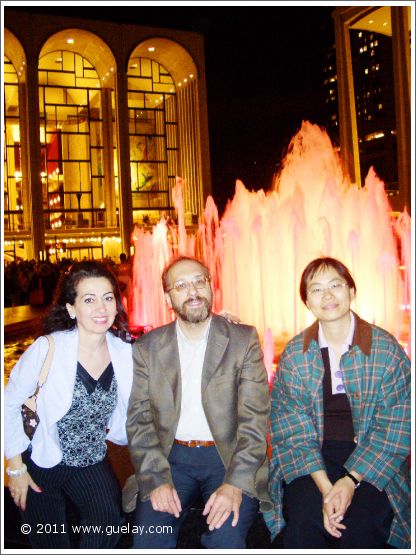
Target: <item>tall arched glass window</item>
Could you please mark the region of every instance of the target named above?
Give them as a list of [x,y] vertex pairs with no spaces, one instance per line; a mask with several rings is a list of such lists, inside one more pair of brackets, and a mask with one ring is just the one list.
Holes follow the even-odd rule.
[[129,62],[128,75],[128,97],[131,181],[133,209],[133,218],[136,223],[141,224],[158,220],[162,211],[170,212],[173,208],[171,191],[175,184],[175,179],[179,172],[178,159],[177,108],[175,85],[169,72],[159,63],[151,59],[140,57],[132,57]]
[[[4,231],[18,232],[23,230],[23,206],[21,146],[19,112],[19,89],[17,72],[9,58],[4,55]],[[6,242],[5,247],[5,252],[14,251],[12,242]]]
[[60,50],[49,53],[39,59],[39,99],[41,146],[42,150],[42,174],[43,202],[46,230],[104,227],[106,218],[103,152],[103,130],[101,86],[97,72],[87,59],[74,52]]

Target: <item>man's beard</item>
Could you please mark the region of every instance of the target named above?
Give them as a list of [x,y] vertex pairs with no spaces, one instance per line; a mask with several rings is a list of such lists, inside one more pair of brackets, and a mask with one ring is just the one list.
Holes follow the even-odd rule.
[[[174,311],[182,320],[187,322],[196,324],[204,321],[210,316],[211,312],[212,305],[212,301],[204,297],[196,296],[185,301],[182,305],[178,305],[172,302],[172,307]],[[201,301],[205,304],[201,307],[196,310],[188,306],[188,302],[189,303],[196,300]]]

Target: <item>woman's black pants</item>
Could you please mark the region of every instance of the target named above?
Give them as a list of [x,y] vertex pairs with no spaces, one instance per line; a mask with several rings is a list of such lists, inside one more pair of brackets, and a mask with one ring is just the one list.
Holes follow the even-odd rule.
[[[388,540],[393,514],[387,495],[364,480],[354,494],[353,500],[344,517],[343,524],[347,527],[342,531],[342,537],[338,539],[327,533],[323,525],[323,515],[322,511],[323,497],[309,474],[294,480],[289,484],[285,484],[283,503],[283,513],[287,524],[283,536],[283,544],[285,548],[321,549],[329,548],[348,549],[383,548]],[[355,447],[355,443],[332,441],[324,441],[322,451],[329,479],[334,483],[344,474],[343,465]]]
[[[123,521],[121,509],[121,496],[119,484],[107,460],[87,467],[75,467],[60,465],[50,468],[40,468],[31,459],[27,450],[22,457],[33,480],[43,490],[41,494],[29,488],[25,511],[19,511],[32,548],[70,548],[72,539],[79,538],[77,547],[87,549],[111,548],[116,545],[121,534],[120,526]],[[78,514],[79,519],[78,523],[69,523],[67,517],[67,500],[71,501]]]

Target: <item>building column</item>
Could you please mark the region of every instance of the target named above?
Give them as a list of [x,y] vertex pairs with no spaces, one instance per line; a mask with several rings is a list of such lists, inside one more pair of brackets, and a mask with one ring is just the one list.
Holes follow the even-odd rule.
[[105,198],[106,218],[105,227],[116,227],[117,223],[116,216],[115,187],[114,172],[114,152],[113,129],[112,106],[111,96],[112,92],[110,88],[102,88],[101,92],[102,112],[103,116],[102,120],[103,144],[103,155]]
[[[31,191],[29,179],[30,173],[28,159],[28,147],[29,143],[28,136],[27,107],[27,91],[26,82],[19,82],[18,91],[19,101],[19,124],[20,134],[21,156],[22,190],[23,218],[23,230],[26,231],[31,229],[32,216],[31,205]],[[33,258],[34,255],[31,242],[29,242],[27,251],[29,259]]]
[[28,182],[31,193],[30,198],[30,207],[29,212],[32,249],[31,257],[39,261],[42,257],[41,253],[45,252],[45,230],[43,206],[43,196],[41,176],[41,153],[40,132],[38,78],[38,65],[37,60],[29,60],[27,71],[27,83],[26,88],[27,92],[26,99],[27,104],[24,108],[27,116],[26,120],[27,124],[24,133],[25,147],[28,157],[27,174],[26,178]]
[[340,153],[343,160],[348,171],[351,182],[361,186],[360,160],[359,156],[358,135],[355,102],[354,83],[349,28],[349,18],[346,19],[336,12],[334,16],[335,30],[336,58],[337,76],[338,102],[339,118],[340,126],[339,130],[340,146]]
[[202,214],[203,210],[203,183],[202,178],[201,155],[199,120],[199,114],[197,98],[197,82],[194,80],[181,89],[177,89],[178,128],[179,146],[179,157],[181,172],[181,176],[184,180],[185,184],[184,195],[184,207],[186,222],[187,225],[192,224],[192,215]]
[[122,251],[128,255],[130,252],[130,240],[133,229],[133,212],[131,187],[130,164],[129,122],[127,86],[127,76],[122,68],[117,70],[116,79],[116,100],[117,122],[118,164],[119,194],[119,217],[121,240]]
[[410,214],[411,208],[411,191],[410,187],[411,181],[411,113],[410,95],[411,93],[410,78],[410,45],[408,11],[408,7],[391,7],[392,43],[395,105],[395,109],[397,133],[397,147],[400,206],[405,206]]

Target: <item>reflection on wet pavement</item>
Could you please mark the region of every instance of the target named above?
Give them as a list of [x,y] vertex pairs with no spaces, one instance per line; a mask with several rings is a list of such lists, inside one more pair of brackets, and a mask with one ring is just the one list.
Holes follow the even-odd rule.
[[24,352],[30,345],[34,340],[34,336],[26,336],[28,337],[16,338],[5,341],[3,352],[4,358],[4,383],[7,383],[8,378],[12,369],[17,362],[20,357]]

